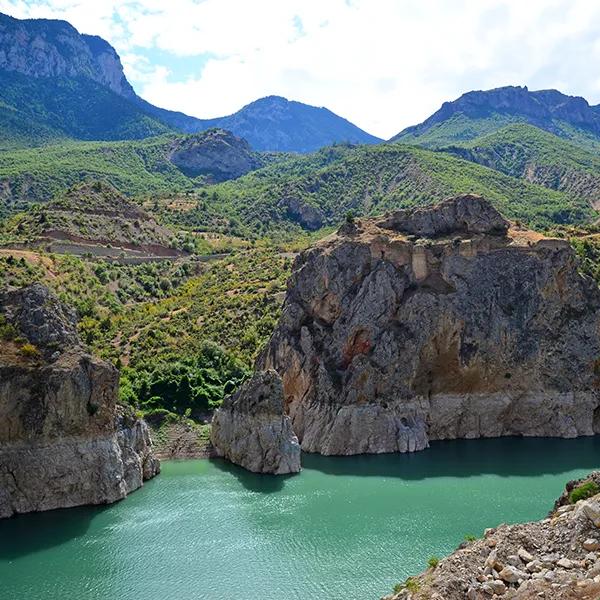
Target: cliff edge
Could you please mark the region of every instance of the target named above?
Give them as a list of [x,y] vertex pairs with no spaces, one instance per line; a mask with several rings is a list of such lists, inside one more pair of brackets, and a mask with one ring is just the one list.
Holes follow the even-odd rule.
[[159,472],[159,462],[153,457],[147,425],[124,409],[117,406],[118,372],[112,365],[88,354],[82,346],[76,331],[75,315],[40,283],[25,288],[0,291],[0,518],[21,513],[81,505],[110,503],[123,498]]

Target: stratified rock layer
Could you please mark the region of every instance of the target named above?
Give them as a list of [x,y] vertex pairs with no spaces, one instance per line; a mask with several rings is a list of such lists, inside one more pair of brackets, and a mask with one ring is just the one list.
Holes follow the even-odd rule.
[[118,373],[113,366],[86,353],[80,346],[73,313],[61,304],[44,286],[37,284],[29,287],[0,293],[0,312],[4,323],[12,325],[19,336],[24,336],[35,346],[26,348],[6,334],[0,342],[0,490],[0,518],[20,513],[88,504],[110,503],[122,498],[159,472],[159,463],[152,455],[147,425],[117,406]]
[[226,399],[221,408],[215,412],[212,423],[211,440],[217,454],[253,472],[280,474],[294,473],[300,471],[300,447],[297,439],[292,430],[289,417],[284,414],[283,405],[283,393],[281,379],[274,371],[257,373],[234,394]]
[[599,392],[600,324],[600,294],[594,282],[578,274],[575,255],[566,241],[547,238],[507,222],[489,203],[477,196],[459,196],[434,206],[399,212],[377,219],[350,223],[297,258],[279,323],[257,366],[258,370],[273,369],[282,376],[285,408],[303,450],[330,455],[415,451],[426,448],[430,440],[518,435],[572,437],[600,432]]

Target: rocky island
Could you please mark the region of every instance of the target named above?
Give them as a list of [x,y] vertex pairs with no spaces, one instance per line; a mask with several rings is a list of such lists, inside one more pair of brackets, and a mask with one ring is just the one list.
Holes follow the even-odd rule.
[[[508,436],[576,437],[600,432],[600,292],[593,281],[579,273],[575,254],[566,240],[549,238],[506,220],[491,204],[479,196],[460,195],[430,207],[402,210],[374,219],[349,220],[337,233],[324,239],[296,259],[279,323],[257,362],[256,371],[274,370],[282,379],[282,406],[303,451],[331,455],[419,451],[425,449],[432,440]],[[237,462],[227,445],[236,435],[224,434],[222,428],[251,428],[248,416],[224,422],[218,410],[213,425],[213,442],[222,454]]]
[[123,498],[159,472],[159,462],[153,456],[147,425],[129,411],[117,406],[118,372],[112,365],[86,353],[77,334],[75,314],[42,284],[36,284],[20,289],[7,289],[0,292],[0,471],[0,518],[15,514],[88,504],[111,503]]

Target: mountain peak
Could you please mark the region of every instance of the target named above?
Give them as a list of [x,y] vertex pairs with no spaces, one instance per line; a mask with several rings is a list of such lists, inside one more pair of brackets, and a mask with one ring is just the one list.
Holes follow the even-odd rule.
[[568,128],[576,128],[600,136],[600,112],[597,107],[591,107],[584,98],[577,96],[570,96],[554,89],[532,91],[526,86],[505,86],[488,90],[474,90],[463,94],[455,100],[444,102],[441,108],[420,124],[406,128],[390,141],[414,141],[432,146],[449,144],[468,140],[485,133],[489,133],[511,122],[525,122],[555,134],[565,136]]

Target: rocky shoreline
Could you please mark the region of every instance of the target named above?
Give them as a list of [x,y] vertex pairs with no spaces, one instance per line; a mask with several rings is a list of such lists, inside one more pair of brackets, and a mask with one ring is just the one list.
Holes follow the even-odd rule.
[[[600,472],[596,472],[581,480],[571,482],[547,518],[540,521],[515,525],[502,525],[485,531],[483,539],[464,543],[452,554],[420,575],[410,578],[392,594],[381,600],[492,600],[496,599],[517,600],[596,600],[600,595],[600,490],[596,482],[600,480]],[[581,490],[582,500],[572,494],[576,490]]]

